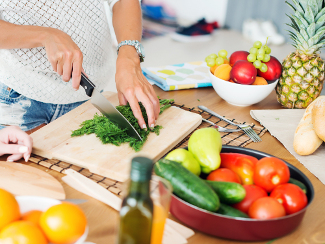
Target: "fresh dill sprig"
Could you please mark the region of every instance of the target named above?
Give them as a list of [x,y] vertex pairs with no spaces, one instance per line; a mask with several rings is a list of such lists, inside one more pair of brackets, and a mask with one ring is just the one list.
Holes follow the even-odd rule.
[[[72,131],[71,137],[78,136],[86,135],[94,133],[100,139],[103,144],[111,143],[117,146],[121,145],[123,143],[127,143],[136,151],[140,151],[150,132],[155,132],[158,136],[160,131],[163,127],[157,124],[154,128],[150,128],[148,124],[147,125],[148,130],[140,128],[137,120],[134,116],[129,104],[125,105],[117,106],[116,109],[129,121],[139,134],[142,139],[142,141],[135,138],[131,137],[127,134],[127,129],[122,129],[103,115],[95,114],[93,119],[84,121],[81,124],[79,129]],[[174,101],[173,99],[164,99],[160,101],[160,114],[167,108],[171,106],[170,103]],[[143,106],[141,102],[139,104],[144,119],[147,123],[148,119],[147,114],[144,106]]]

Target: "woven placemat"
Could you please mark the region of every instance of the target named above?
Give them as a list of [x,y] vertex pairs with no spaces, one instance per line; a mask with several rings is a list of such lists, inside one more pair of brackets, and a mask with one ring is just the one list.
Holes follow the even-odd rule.
[[[45,167],[49,169],[64,173],[66,169],[73,169],[78,172],[94,181],[105,188],[109,190],[113,193],[117,195],[121,195],[122,183],[99,175],[91,173],[89,170],[75,165],[58,160],[53,159],[49,159],[39,156],[32,154],[29,161]],[[243,147],[252,142],[252,141],[244,132],[240,131],[239,132],[225,133],[220,132],[223,144],[224,145],[240,146]],[[189,108],[184,105],[173,103],[171,104],[187,111],[188,111],[200,114],[204,118],[218,125],[226,128],[235,129],[235,127],[226,122],[215,117],[206,112],[193,108]],[[268,130],[264,127],[253,124],[249,124],[260,137]],[[189,138],[194,131],[185,138],[177,145],[173,149],[187,146]],[[207,122],[203,122],[197,129],[213,126]],[[233,122],[242,124],[242,122],[227,118]]]

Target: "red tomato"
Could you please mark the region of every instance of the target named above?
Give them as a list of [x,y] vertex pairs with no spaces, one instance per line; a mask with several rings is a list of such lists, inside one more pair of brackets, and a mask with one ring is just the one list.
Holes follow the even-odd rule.
[[240,184],[241,182],[239,177],[236,173],[229,169],[225,168],[220,168],[218,169],[213,171],[208,175],[207,180],[214,181],[222,181],[239,183]]
[[290,173],[289,168],[286,164],[286,163],[279,159],[274,157],[264,157],[257,162],[255,166],[254,174],[253,179],[255,184],[264,188],[267,192],[271,192],[275,187],[281,184],[286,183],[289,181],[290,177]]
[[258,219],[270,219],[285,216],[285,210],[282,204],[281,205],[278,201],[271,197],[262,197],[253,202],[249,209],[248,214],[251,218]]
[[308,200],[305,193],[303,192],[301,188],[296,185],[290,183],[286,183],[278,186],[271,192],[270,197],[273,197],[283,205],[287,214],[291,214],[299,211],[305,207],[308,203]]
[[254,201],[260,198],[268,196],[266,191],[262,188],[258,186],[254,185],[243,185],[244,189],[245,187],[246,194],[245,198],[240,202],[233,205],[231,206],[245,213],[248,213],[249,208]]

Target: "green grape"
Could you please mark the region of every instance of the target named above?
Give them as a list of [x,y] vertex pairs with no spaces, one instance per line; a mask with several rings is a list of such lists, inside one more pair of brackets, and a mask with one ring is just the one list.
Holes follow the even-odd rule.
[[263,62],[268,62],[270,59],[270,55],[269,54],[265,54],[263,60]]
[[254,54],[257,55],[257,53],[258,49],[254,47],[253,47],[251,48],[250,48],[249,52],[250,54]]
[[261,72],[266,72],[268,69],[267,65],[264,63],[261,64],[263,65],[259,68]]
[[262,48],[258,49],[257,54],[263,54],[264,56],[265,52],[265,50],[262,46]]
[[226,58],[228,53],[227,52],[227,51],[223,49],[224,50],[220,50],[218,53],[219,57]]
[[259,69],[262,65],[262,62],[260,60],[256,60],[253,64],[255,68]]
[[265,45],[264,46],[265,52],[266,54],[270,54],[271,52],[271,48]]
[[253,63],[256,59],[256,55],[252,54],[249,54],[247,57],[247,59],[248,61]]
[[263,60],[265,55],[263,54],[258,54],[257,57],[258,60]]
[[208,54],[207,58],[216,59],[218,57],[217,54],[213,53],[209,55]]
[[216,60],[214,59],[210,59],[212,58],[206,60],[207,66],[212,67],[216,64]]
[[216,57],[215,63],[216,61],[216,65],[218,65],[218,66],[222,64],[224,64],[224,59],[222,57],[218,57],[217,59]]
[[262,45],[263,44],[259,41],[255,41],[253,45],[253,47],[258,48],[260,48]]

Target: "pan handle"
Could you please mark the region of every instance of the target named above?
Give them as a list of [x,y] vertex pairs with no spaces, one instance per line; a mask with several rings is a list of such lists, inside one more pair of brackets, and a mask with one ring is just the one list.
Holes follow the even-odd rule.
[[95,87],[95,86],[82,72],[81,75],[80,86],[82,86],[85,90],[87,96],[91,97],[94,89]]

